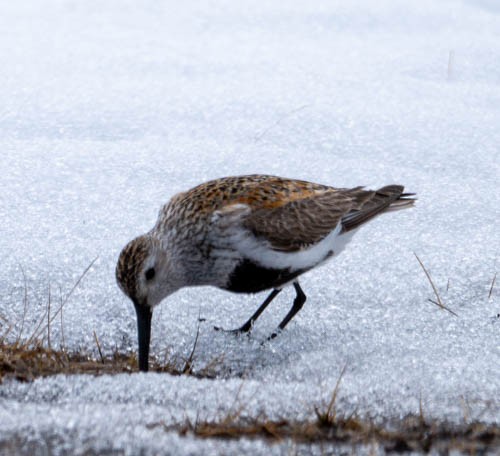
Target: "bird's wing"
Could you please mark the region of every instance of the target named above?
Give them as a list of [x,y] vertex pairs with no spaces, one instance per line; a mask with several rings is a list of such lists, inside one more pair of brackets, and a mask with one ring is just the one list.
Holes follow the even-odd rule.
[[273,250],[292,252],[306,248],[318,242],[329,234],[338,224],[342,217],[351,208],[351,201],[334,192],[329,192],[312,196],[301,199],[296,199],[277,207],[270,207],[258,208],[250,213],[243,222],[243,226],[259,238],[265,239]]
[[363,204],[373,196],[374,192],[362,190],[361,188],[347,189],[340,189],[299,181],[278,179],[278,181],[268,181],[246,186],[246,190],[215,212],[212,220],[223,230],[236,226],[265,242],[272,250],[284,252],[296,252],[306,249],[319,242],[334,230],[348,213],[361,208]]

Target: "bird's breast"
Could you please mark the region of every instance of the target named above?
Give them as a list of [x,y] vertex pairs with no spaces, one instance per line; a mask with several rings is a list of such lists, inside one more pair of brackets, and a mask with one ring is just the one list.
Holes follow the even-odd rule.
[[264,267],[248,259],[243,259],[238,263],[230,273],[226,284],[220,287],[232,292],[249,293],[254,293],[273,288],[278,288],[302,274],[306,270],[299,270],[291,271],[289,268],[285,269],[277,269]]

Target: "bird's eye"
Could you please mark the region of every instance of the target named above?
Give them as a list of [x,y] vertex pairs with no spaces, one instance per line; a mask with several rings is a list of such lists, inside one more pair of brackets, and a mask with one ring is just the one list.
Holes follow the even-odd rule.
[[146,280],[148,280],[148,281],[153,279],[155,275],[155,270],[154,268],[150,268],[146,270],[145,273]]

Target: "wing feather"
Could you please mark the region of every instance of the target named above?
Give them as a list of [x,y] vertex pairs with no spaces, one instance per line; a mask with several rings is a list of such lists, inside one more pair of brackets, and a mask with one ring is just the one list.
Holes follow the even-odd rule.
[[278,251],[291,252],[302,250],[321,241],[336,228],[343,216],[353,208],[353,199],[335,190],[331,190],[301,199],[297,199],[275,208],[260,208],[251,212],[243,221],[243,227],[249,230],[258,238],[263,238],[269,243],[271,248]]
[[258,176],[258,181],[254,175],[245,178],[244,185],[240,181],[237,190],[222,198],[221,204],[213,214],[212,221],[226,234],[233,229],[247,233],[264,242],[274,251],[286,253],[299,252],[319,243],[338,227],[340,233],[353,230],[382,212],[410,206],[414,199],[403,198],[410,195],[403,194],[403,187],[396,185],[386,186],[376,191],[364,190],[362,186],[349,189],[340,189],[307,182],[270,176]]

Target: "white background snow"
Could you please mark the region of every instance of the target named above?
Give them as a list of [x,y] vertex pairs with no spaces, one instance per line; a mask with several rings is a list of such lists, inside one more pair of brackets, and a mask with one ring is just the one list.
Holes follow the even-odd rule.
[[[301,282],[309,301],[281,336],[266,345],[260,344],[287,312],[293,299],[292,289],[282,293],[262,316],[249,339],[213,332],[212,326],[238,327],[266,296],[233,295],[211,288],[181,290],[162,303],[155,316],[152,348],[157,355],[167,348],[174,357],[188,356],[202,316],[194,369],[223,356],[217,381],[156,374],[46,378],[27,384],[6,381],[0,387],[0,441],[19,442],[24,451],[102,451],[187,454],[245,451],[281,454],[291,451],[289,441],[270,446],[262,441],[200,441],[148,425],[162,421],[169,425],[188,417],[217,418],[237,402],[248,416],[313,418],[315,406],[327,403],[343,365],[347,365],[340,392],[340,410],[378,417],[395,417],[418,412],[420,397],[426,416],[460,422],[467,416],[500,423],[500,305],[498,285],[487,298],[493,278],[499,268],[500,148],[500,3],[493,1],[410,1],[382,0],[282,2],[220,1],[59,1],[0,2],[0,314],[16,323],[22,316],[25,271],[30,305],[25,335],[47,307],[49,284],[55,300],[66,295],[93,258],[99,257],[64,308],[64,337],[68,349],[95,350],[93,330],[106,351],[136,349],[134,308],[116,286],[114,272],[117,255],[128,240],[152,227],[159,208],[174,194],[214,177],[260,172],[310,180],[342,187],[399,183],[418,194],[418,206],[413,210],[382,216],[362,229],[338,259],[304,276]],[[435,296],[413,253],[423,260],[454,316],[427,301]],[[53,343],[60,342],[60,327],[54,324]]]

